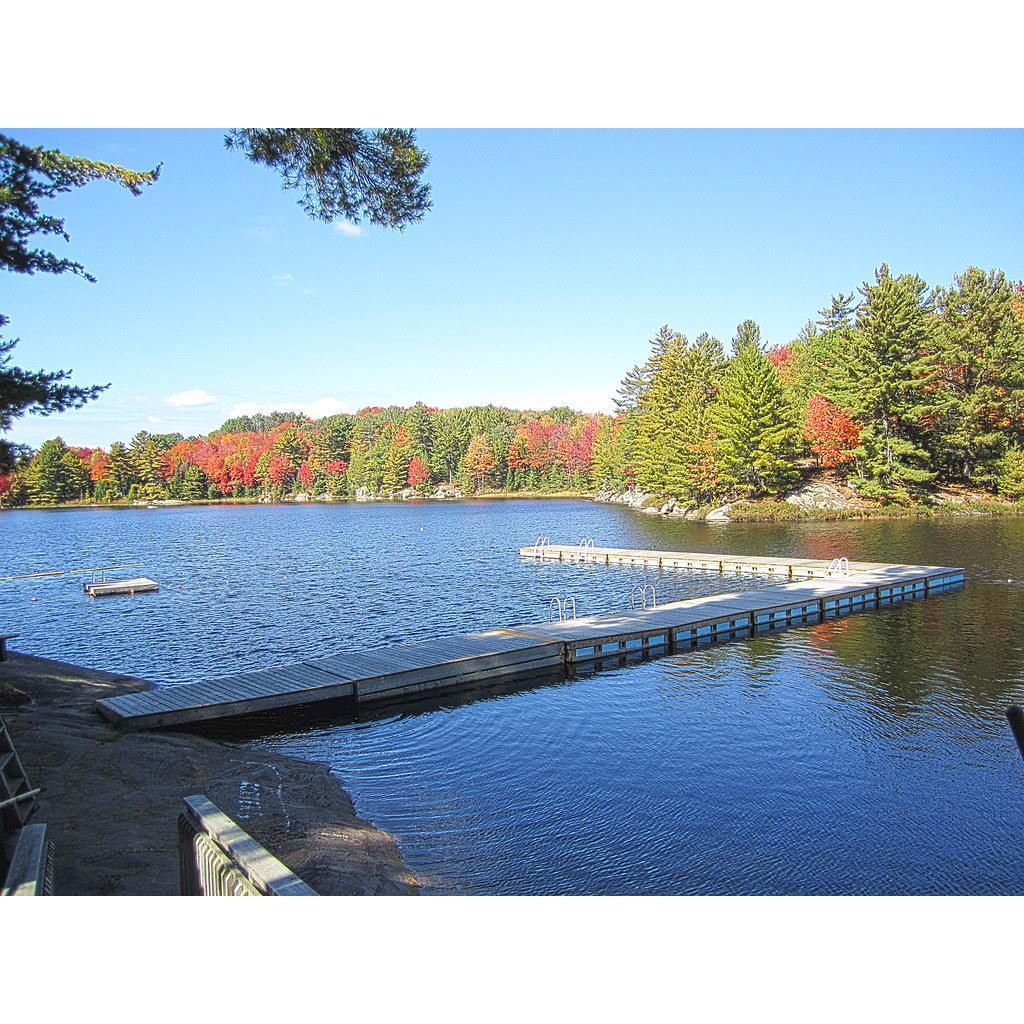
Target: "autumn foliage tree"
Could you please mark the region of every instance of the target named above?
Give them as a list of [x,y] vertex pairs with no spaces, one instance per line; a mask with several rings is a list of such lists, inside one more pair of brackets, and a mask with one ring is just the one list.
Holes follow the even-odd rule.
[[477,434],[471,439],[462,463],[462,470],[464,481],[467,485],[466,489],[476,493],[484,489],[488,482],[488,476],[495,466],[495,458],[487,439],[483,434]]
[[860,444],[860,432],[858,426],[848,414],[836,404],[820,396],[815,396],[809,401],[802,434],[809,443],[811,450],[822,467],[834,468],[854,461],[853,450]]
[[430,478],[430,472],[425,462],[419,456],[414,456],[411,460],[409,464],[407,480],[409,486],[419,491],[429,484]]

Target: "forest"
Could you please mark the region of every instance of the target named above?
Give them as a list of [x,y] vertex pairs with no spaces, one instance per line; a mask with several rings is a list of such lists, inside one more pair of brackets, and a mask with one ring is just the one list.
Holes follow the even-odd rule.
[[754,320],[742,320],[728,346],[705,332],[692,339],[664,325],[651,341],[647,359],[628,370],[615,393],[615,415],[581,413],[565,407],[532,412],[487,406],[441,409],[425,405],[377,407],[315,421],[288,411],[234,418],[203,438],[142,432],[107,449],[69,447],[59,436],[21,454],[13,471],[0,476],[0,502],[6,506],[93,502],[320,499],[472,495],[497,493],[578,494],[636,489],[697,508],[735,500],[777,499],[814,474],[843,483],[867,501],[892,506],[926,502],[939,485],[952,485],[1017,501],[1024,498],[1024,285],[1010,281],[1002,271],[969,267],[948,286],[929,287],[917,274],[894,275],[884,264],[856,292],[838,293],[788,343],[768,345]]

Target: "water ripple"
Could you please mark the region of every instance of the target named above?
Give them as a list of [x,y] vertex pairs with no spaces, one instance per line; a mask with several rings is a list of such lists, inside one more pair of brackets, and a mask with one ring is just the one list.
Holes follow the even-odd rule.
[[72,580],[0,584],[5,629],[21,633],[19,649],[174,683],[390,642],[545,619],[549,597],[575,594],[582,613],[623,608],[636,581],[654,580],[661,600],[765,585],[771,581],[683,572],[519,561],[516,548],[542,533],[571,542],[586,534],[608,545],[856,558],[965,566],[970,582],[962,593],[545,685],[439,698],[422,704],[363,712],[357,721],[290,728],[284,720],[258,744],[327,763],[352,792],[359,812],[398,837],[407,863],[433,893],[1023,893],[1024,770],[1001,716],[1006,703],[1024,700],[1024,590],[1013,581],[1024,580],[1024,520],[706,526],[644,517],[582,501],[165,510],[0,514],[2,573],[139,559],[162,591],[128,600],[88,601]]

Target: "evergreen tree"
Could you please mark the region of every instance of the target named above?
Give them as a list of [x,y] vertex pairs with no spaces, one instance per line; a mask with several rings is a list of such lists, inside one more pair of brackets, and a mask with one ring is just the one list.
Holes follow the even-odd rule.
[[430,468],[435,475],[453,482],[471,436],[468,413],[463,408],[439,411],[434,418],[434,441]]
[[381,442],[382,453],[381,464],[381,493],[389,496],[397,494],[407,486],[408,478],[408,470],[412,454],[408,434],[404,427],[396,427],[390,423],[382,433]]
[[409,435],[412,454],[429,466],[433,444],[433,427],[430,416],[425,405],[421,402],[416,402],[407,412],[404,424]]
[[635,365],[628,371],[620,383],[613,400],[618,413],[625,413],[635,410],[649,383],[649,377],[646,364],[645,366]]
[[734,356],[747,347],[752,347],[761,352],[763,347],[760,327],[753,321],[748,319],[738,325],[737,332],[732,341],[732,351]]
[[1024,449],[1014,447],[1007,450],[999,464],[998,485],[999,493],[1005,497],[1015,501],[1024,500]]
[[44,442],[30,463],[24,475],[24,480],[32,501],[38,504],[53,504],[80,499],[88,495],[90,484],[88,473],[78,456],[66,446],[62,438],[58,437]]
[[226,148],[239,151],[252,162],[278,170],[284,188],[300,191],[299,205],[310,217],[327,222],[342,219],[358,224],[363,218],[373,224],[400,230],[420,220],[431,206],[429,185],[423,178],[430,156],[417,145],[414,129],[301,128],[238,128],[230,130],[224,139]]
[[818,336],[819,332],[818,327],[814,321],[808,320],[801,329],[796,340],[804,344],[808,343]]
[[127,496],[133,484],[138,482],[134,468],[127,448],[122,442],[114,442],[111,446],[109,455],[110,463],[110,479],[113,481],[115,496],[122,498]]
[[1015,290],[1000,270],[985,272],[973,266],[955,278],[952,289],[936,289],[937,330],[926,364],[929,371],[928,386],[934,410],[932,450],[944,478],[992,483],[1014,427],[1019,431],[1024,415],[1024,322],[1014,307]]
[[657,358],[664,354],[680,337],[679,333],[673,330],[668,324],[664,324],[659,329],[657,333],[650,343],[651,349],[651,358]]
[[686,357],[688,342],[683,335],[674,335],[670,340],[656,339],[649,365],[651,369],[649,383],[636,408],[637,426],[635,441],[635,471],[638,485],[645,490],[666,490],[670,473],[670,466],[679,461],[684,441],[679,432],[678,413],[686,391]]
[[159,485],[163,483],[163,455],[166,448],[162,446],[159,439],[145,431],[139,431],[132,438],[128,449],[134,480],[142,485]]
[[920,422],[927,411],[924,380],[927,370],[923,357],[933,340],[932,316],[924,281],[915,275],[892,276],[885,264],[876,273],[875,283],[866,283],[860,290],[864,300],[859,309],[846,354],[846,376],[839,402],[861,424],[861,445],[854,451],[868,496],[906,497],[909,488],[929,482],[934,476],[928,465],[928,454],[920,442]]
[[313,436],[310,458],[311,465],[318,474],[323,473],[328,464],[349,461],[349,440],[354,422],[353,417],[345,415],[337,415],[320,420]]
[[682,387],[678,404],[670,419],[669,452],[667,468],[666,491],[673,496],[702,503],[711,500],[717,485],[718,476],[715,455],[715,431],[711,413],[718,389],[724,357],[721,341],[703,332],[684,354],[682,364]]
[[798,429],[777,372],[759,346],[759,336],[748,330],[738,332],[739,344],[735,344],[736,353],[725,367],[712,418],[718,436],[720,482],[734,494],[753,497],[779,492],[795,481],[798,475],[794,462],[798,448]]
[[818,325],[823,333],[839,331],[853,326],[854,318],[857,308],[852,292],[848,295],[841,292],[833,296],[829,306],[819,311]]
[[182,500],[190,501],[201,500],[204,496],[206,489],[206,484],[201,470],[193,465],[189,465],[185,470],[182,477],[179,492]]
[[[40,243],[54,237],[69,241],[64,219],[44,211],[39,205],[96,180],[105,180],[121,186],[136,196],[158,179],[159,168],[148,172],[136,172],[119,166],[68,155],[59,151],[26,146],[0,133],[0,269],[18,273],[74,274],[92,283],[95,279],[81,263],[43,248]],[[28,413],[48,414],[82,406],[97,396],[110,385],[79,387],[65,383],[71,371],[33,372],[11,365],[11,353],[18,341],[0,341],[0,432],[9,431],[15,418]],[[0,439],[0,469],[13,459],[13,445]],[[0,328],[9,321],[0,314]]]

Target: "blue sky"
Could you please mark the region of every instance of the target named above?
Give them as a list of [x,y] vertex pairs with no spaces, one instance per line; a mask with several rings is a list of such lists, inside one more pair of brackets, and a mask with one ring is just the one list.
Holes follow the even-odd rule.
[[853,291],[882,261],[941,285],[971,263],[1024,278],[1023,132],[1017,131],[419,131],[419,141],[430,153],[434,209],[402,234],[364,226],[361,232],[310,222],[271,172],[224,150],[221,131],[3,130],[18,139],[141,169],[164,163],[160,181],[139,199],[102,182],[54,202],[72,237],[66,251],[99,278],[94,286],[73,277],[3,275],[0,310],[10,316],[19,366],[74,369],[75,382],[114,384],[102,398],[81,411],[18,420],[11,437],[34,446],[58,433],[72,444],[108,444],[140,430],[204,433],[238,411],[301,407],[314,415],[417,400],[440,406],[489,402],[525,408],[567,404],[589,411],[607,410],[621,374],[646,356],[648,339],[666,322],[691,337],[706,329],[728,342],[741,319],[755,319],[769,344],[784,343],[837,291]]

